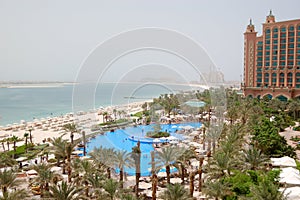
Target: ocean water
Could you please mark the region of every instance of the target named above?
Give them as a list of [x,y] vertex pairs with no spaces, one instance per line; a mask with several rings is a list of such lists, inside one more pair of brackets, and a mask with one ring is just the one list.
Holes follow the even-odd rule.
[[[79,105],[75,105],[81,102],[80,109],[87,111],[101,107],[111,106],[152,99],[159,96],[160,94],[171,93],[175,93],[180,91],[193,90],[201,90],[201,88],[191,88],[190,86],[178,85],[147,84],[123,83],[121,84],[108,83],[96,85],[98,87],[86,85],[83,91],[92,91],[93,95],[87,95],[83,92],[74,97],[73,92],[74,91],[73,85],[65,85],[61,87],[26,87],[4,88],[0,88],[0,125],[4,126],[8,124],[19,123],[20,120],[31,121],[35,119],[64,115],[64,114],[76,111],[74,108]],[[84,104],[87,101],[78,101],[78,98],[86,99],[92,99],[93,104],[89,103]]]

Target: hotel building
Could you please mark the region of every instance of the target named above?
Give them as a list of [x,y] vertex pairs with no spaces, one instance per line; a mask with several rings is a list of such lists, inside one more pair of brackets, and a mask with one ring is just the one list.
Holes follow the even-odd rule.
[[300,19],[276,22],[271,10],[262,26],[262,35],[258,37],[251,19],[244,35],[244,79],[242,85],[243,91],[245,96],[251,96],[256,98],[260,98],[267,96],[270,98],[278,98],[282,100],[286,100],[292,98],[300,98]]

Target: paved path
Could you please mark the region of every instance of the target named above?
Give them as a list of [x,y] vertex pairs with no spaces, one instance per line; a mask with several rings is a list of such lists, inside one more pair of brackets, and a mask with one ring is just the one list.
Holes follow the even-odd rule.
[[[293,137],[297,137],[297,135],[300,139],[300,131],[295,131],[288,127],[289,128],[286,128],[284,132],[280,132],[279,134],[284,137],[286,137],[284,138],[288,141],[286,142],[293,147],[296,147],[297,146],[297,142],[295,142],[291,140],[289,140]],[[300,160],[300,150],[296,150],[297,158],[297,160]],[[296,125],[297,126],[299,123],[296,124]]]

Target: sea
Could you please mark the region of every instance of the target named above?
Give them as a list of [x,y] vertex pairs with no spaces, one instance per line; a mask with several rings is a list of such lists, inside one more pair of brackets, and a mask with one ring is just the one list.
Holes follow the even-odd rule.
[[87,105],[81,102],[80,108],[85,111],[88,111],[109,106],[124,105],[129,103],[150,100],[157,97],[162,94],[176,93],[191,90],[203,90],[203,88],[194,85],[174,84],[139,83],[102,83],[95,85],[87,85],[85,91],[92,91],[93,95],[86,95],[85,93],[73,95],[75,90],[79,87],[77,84],[41,85],[15,85],[12,87],[4,87],[0,88],[0,126],[5,126],[23,121],[32,121],[36,119],[58,116],[61,116],[74,111],[75,104],[78,102],[78,98],[87,98],[92,99],[93,104],[88,103]]

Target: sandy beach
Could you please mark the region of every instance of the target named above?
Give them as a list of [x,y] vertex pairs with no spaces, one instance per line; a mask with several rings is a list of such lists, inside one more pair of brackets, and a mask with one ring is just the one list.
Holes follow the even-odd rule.
[[[33,143],[41,143],[49,138],[60,137],[58,136],[64,135],[63,138],[69,141],[69,134],[63,128],[64,124],[76,123],[76,124],[80,130],[85,131],[86,135],[92,134],[91,127],[97,124],[103,123],[104,119],[103,113],[108,113],[109,116],[114,119],[115,117],[118,119],[118,115],[114,117],[114,110],[123,111],[128,118],[131,114],[142,111],[142,105],[146,102],[151,102],[149,101],[141,101],[139,102],[135,102],[122,105],[110,106],[93,111],[86,112],[82,111],[78,113],[68,113],[63,116],[57,117],[51,117],[38,119],[28,122],[23,120],[19,123],[15,123],[1,128],[0,139],[8,138],[14,136],[16,136],[20,138],[24,138],[24,133],[29,133],[29,129],[33,129],[32,130]],[[77,139],[81,137],[81,134],[75,132],[74,139]],[[18,146],[24,143],[24,141],[17,143]]]

